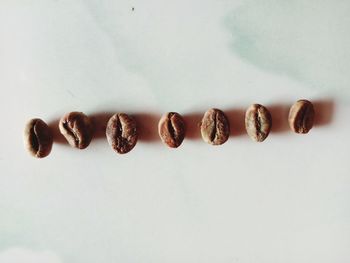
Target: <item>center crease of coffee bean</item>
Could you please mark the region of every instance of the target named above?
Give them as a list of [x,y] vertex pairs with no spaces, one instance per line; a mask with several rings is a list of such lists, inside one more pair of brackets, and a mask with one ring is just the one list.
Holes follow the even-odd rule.
[[73,127],[70,127],[69,122],[64,122],[63,125],[66,130],[67,130],[68,134],[69,134],[73,137],[75,142],[78,144],[79,144],[79,137],[74,131],[74,124]]
[[168,129],[172,139],[175,140],[177,136],[176,131],[174,127],[173,119],[172,119],[174,115],[175,114],[171,114],[170,112],[169,116],[168,125]]
[[258,110],[255,115],[255,120],[256,130],[256,134],[258,137],[261,132],[261,118],[259,110]]
[[117,129],[119,133],[118,132],[117,136],[121,135],[119,136],[124,137],[123,134],[123,128],[119,118],[118,116],[117,121],[117,125],[118,129]]
[[117,138],[118,137],[120,136],[120,140],[118,140],[118,145],[122,148],[126,147],[125,146],[130,144],[130,139],[131,135],[130,134],[126,134],[126,130],[125,128],[126,124],[121,121],[119,115],[117,118],[117,125],[118,129],[117,129],[119,134],[117,134]]
[[219,128],[217,125],[219,124],[218,117],[218,113],[215,113],[215,115],[213,119],[213,123],[214,121],[212,128],[210,136],[210,139],[212,142],[215,141],[217,134],[217,132]]
[[39,141],[38,136],[35,129],[35,123],[31,129],[31,132],[30,133],[32,134],[31,139],[31,143],[34,150],[37,151],[39,150]]
[[306,106],[305,106],[301,109],[299,122],[298,124],[300,133],[301,132],[304,132],[306,129],[306,123],[307,111],[308,107]]

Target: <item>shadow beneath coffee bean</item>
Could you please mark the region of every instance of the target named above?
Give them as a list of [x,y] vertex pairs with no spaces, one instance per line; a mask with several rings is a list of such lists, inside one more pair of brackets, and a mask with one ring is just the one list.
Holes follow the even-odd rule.
[[[158,123],[160,116],[152,113],[127,113],[129,116],[133,117],[136,122],[138,134],[138,141],[147,142],[154,142],[159,139],[158,132]],[[93,139],[106,139],[106,130],[107,124],[109,120],[117,111],[115,112],[103,112],[91,114],[89,115],[94,125],[94,135]]]
[[312,101],[312,102],[314,106],[315,114],[314,125],[317,126],[322,126],[327,125],[331,123],[333,118],[335,108],[335,104],[333,99],[322,99],[324,100],[320,100]]
[[196,140],[201,139],[200,124],[201,121],[204,113],[200,113],[194,112],[196,113],[190,113],[182,115],[186,125],[186,130],[185,141],[186,139],[191,140]]
[[69,146],[68,142],[67,141],[64,136],[60,133],[59,128],[59,123],[60,119],[56,119],[48,123],[48,125],[52,133],[53,137],[53,142],[55,143]]
[[[158,133],[157,126],[160,116],[155,114],[149,113],[126,113],[130,116],[133,117],[136,122],[138,134],[138,141],[147,142],[145,143],[154,142],[159,139]],[[114,112],[104,112],[91,114],[89,115],[94,125],[94,140],[99,139],[106,139],[106,130],[107,124],[109,120],[114,114],[118,112],[118,111]]]
[[100,139],[106,139],[106,129],[108,120],[112,117],[111,116],[115,114],[114,112],[102,112],[98,113],[90,114],[89,116],[93,124],[94,130],[93,140]]
[[288,120],[289,110],[292,104],[291,105],[285,104],[272,104],[265,107],[269,110],[272,118],[272,122],[271,133],[281,133],[290,131],[290,126],[289,128]]
[[159,115],[151,113],[133,113],[135,114],[130,114],[135,120],[137,124],[138,134],[138,140],[147,143],[156,142],[160,142],[160,139],[158,133],[158,123],[161,117],[161,115]]
[[245,109],[233,108],[235,109],[228,109],[224,110],[224,112],[227,117],[230,124],[230,136],[234,136],[233,137],[237,136],[241,136],[245,134],[246,134],[245,123]]

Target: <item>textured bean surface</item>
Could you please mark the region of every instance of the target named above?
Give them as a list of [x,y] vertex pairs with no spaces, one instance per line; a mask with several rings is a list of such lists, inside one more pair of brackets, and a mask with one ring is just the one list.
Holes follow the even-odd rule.
[[201,134],[204,141],[210,144],[215,145],[220,145],[227,141],[230,131],[229,122],[227,118],[223,112],[221,110],[217,109],[210,109],[205,113],[203,118],[201,122]]
[[313,105],[310,101],[306,100],[298,100],[291,108],[289,113],[289,117],[288,119],[290,127],[294,132],[301,134],[305,134],[309,132],[313,126],[315,113]]
[[25,146],[29,153],[35,157],[40,158],[46,157],[51,152],[53,141],[53,137],[49,127],[45,122],[40,119],[32,119],[26,124],[24,132],[24,142]]
[[134,119],[126,114],[122,113],[119,113],[112,116],[107,123],[106,134],[108,142],[112,148],[114,150],[118,153],[123,154],[128,152],[132,150],[136,144],[138,136],[137,132],[136,123]]
[[79,149],[83,149],[87,147],[90,143],[92,139],[93,133],[93,126],[91,121],[88,116],[81,112],[70,112],[62,117],[59,123],[59,129],[62,134],[66,139],[71,146]]
[[172,148],[176,148],[180,146],[184,139],[185,135],[186,125],[185,127],[185,122],[181,115],[175,112],[170,112],[163,115],[159,122],[158,129],[159,135],[162,141],[170,147]]
[[270,112],[263,106],[259,104],[252,104],[247,110],[245,116],[245,122],[246,130],[248,134],[254,141],[261,142],[265,140],[269,134],[272,124],[272,120]]

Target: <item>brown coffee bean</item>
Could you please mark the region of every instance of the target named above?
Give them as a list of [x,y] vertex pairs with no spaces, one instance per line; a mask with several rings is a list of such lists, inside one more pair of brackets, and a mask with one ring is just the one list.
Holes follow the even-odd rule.
[[158,129],[159,135],[162,141],[170,147],[172,148],[176,148],[180,146],[184,139],[185,135],[186,125],[185,127],[185,122],[181,115],[175,112],[169,112],[162,116],[162,117],[159,122]]
[[298,100],[291,108],[289,113],[289,117],[288,119],[290,127],[293,131],[300,134],[304,134],[308,133],[311,128],[313,127],[315,111],[313,105],[310,101],[306,100]]
[[53,142],[53,136],[51,131],[49,127],[43,120],[37,118],[31,120],[26,124],[24,132],[24,143],[26,148],[33,157],[42,158],[48,156],[51,151]]
[[124,113],[119,113],[113,115],[109,120],[107,124],[106,133],[107,138],[108,142],[112,148],[114,150],[118,153],[123,154],[128,152],[132,150],[136,144],[138,137],[137,131],[136,124],[135,120],[131,117]]
[[71,112],[64,115],[61,119],[59,123],[59,129],[61,133],[66,139],[71,146],[80,149],[85,149],[90,143],[92,139],[93,133],[93,126],[90,118],[81,112]]
[[272,124],[272,120],[270,112],[263,106],[259,104],[252,104],[247,110],[245,116],[245,122],[246,130],[248,134],[254,141],[261,142],[265,140],[269,134]]
[[227,141],[230,131],[229,122],[227,118],[223,112],[221,110],[217,109],[209,109],[204,115],[204,116],[201,122],[201,134],[204,141],[210,144],[215,145],[220,145]]

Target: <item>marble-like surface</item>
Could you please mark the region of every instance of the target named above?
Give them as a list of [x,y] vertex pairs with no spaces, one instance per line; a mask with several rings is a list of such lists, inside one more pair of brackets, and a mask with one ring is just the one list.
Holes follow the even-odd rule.
[[[180,0],[176,1],[142,0],[39,0],[35,1],[1,0],[0,5],[0,109],[2,113],[0,164],[0,262],[72,263],[123,262],[350,262],[350,167],[349,158],[350,70],[349,1],[335,0],[263,0]],[[25,122],[32,117],[40,117],[55,127],[60,116],[71,110],[79,110],[100,120],[115,112],[124,111],[136,117],[142,133],[134,151],[122,156],[113,153],[101,132],[86,150],[81,151],[70,148],[57,137],[51,156],[42,160],[35,160],[24,151],[21,137]],[[217,148],[202,142],[196,123],[209,107],[218,107],[226,112],[231,122],[232,135],[227,143]],[[263,104],[272,111],[274,130],[263,144],[254,143],[244,132],[242,114],[249,105],[256,102]],[[172,150],[162,145],[156,132],[158,118],[166,111],[176,111],[184,115],[188,125],[188,135],[180,149]],[[317,112],[316,125],[307,136],[301,136],[291,133],[286,124],[286,114],[291,104],[300,97],[314,101]]]

